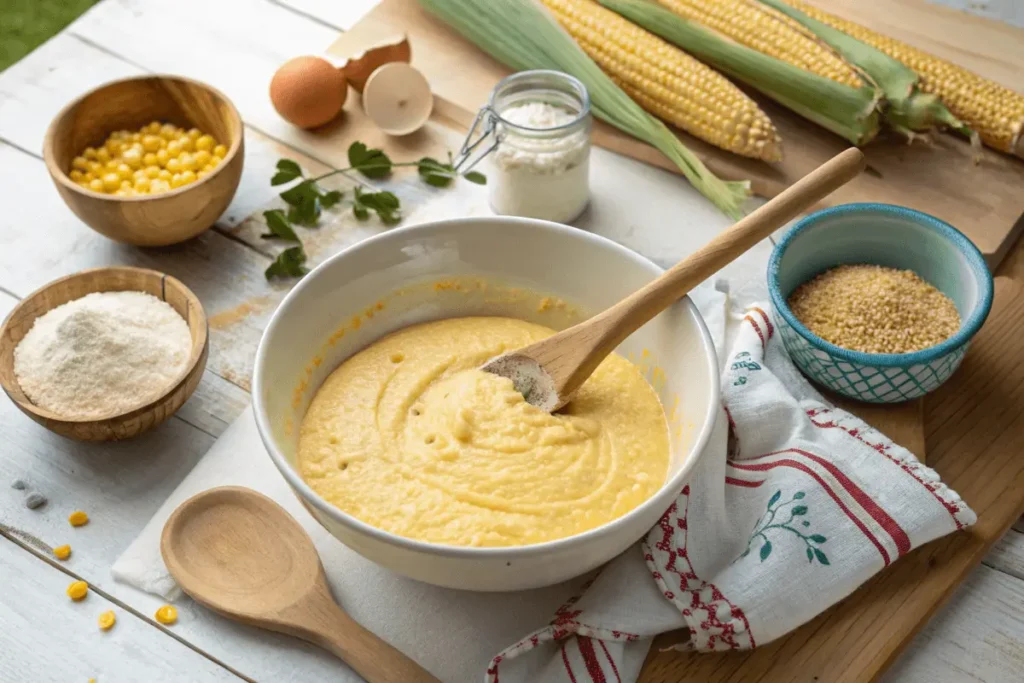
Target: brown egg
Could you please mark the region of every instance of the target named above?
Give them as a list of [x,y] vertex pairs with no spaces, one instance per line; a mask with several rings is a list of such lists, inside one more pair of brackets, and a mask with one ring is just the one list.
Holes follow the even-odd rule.
[[301,128],[315,128],[328,122],[338,115],[346,101],[347,93],[347,83],[344,73],[324,59],[311,56],[293,58],[278,69],[270,83],[270,98],[276,110],[284,119]]

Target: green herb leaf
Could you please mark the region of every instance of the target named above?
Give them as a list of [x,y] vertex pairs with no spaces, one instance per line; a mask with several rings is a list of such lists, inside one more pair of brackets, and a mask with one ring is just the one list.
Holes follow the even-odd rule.
[[295,162],[288,159],[280,159],[276,165],[277,173],[271,178],[271,185],[274,186],[286,183],[301,177],[303,177],[302,168]]
[[287,216],[289,221],[310,227],[315,226],[321,212],[321,192],[313,180],[306,180],[279,194],[281,198],[291,206]]
[[292,228],[282,210],[278,209],[263,212],[269,232],[261,235],[261,239],[281,239],[289,241],[300,242],[300,240]]
[[374,211],[385,225],[394,225],[401,222],[400,201],[393,193],[385,191],[373,193],[365,192],[360,188],[356,186],[353,211],[358,219],[365,220],[368,215],[367,211]]
[[380,149],[369,148],[363,143],[358,141],[351,144],[348,150],[348,158],[351,166],[369,178],[383,178],[389,175],[392,169],[392,160]]
[[321,206],[325,209],[330,209],[343,199],[343,191],[334,190],[321,195],[320,200]]
[[302,246],[301,245],[289,248],[280,253],[277,258],[265,271],[265,276],[268,280],[277,277],[300,277],[306,274],[309,270],[303,265],[306,260],[306,255]]
[[479,172],[475,171],[471,171],[463,175],[463,178],[473,183],[480,185],[486,185],[487,181],[486,176]]
[[418,172],[421,178],[428,184],[437,187],[446,187],[450,185],[455,176],[454,168],[449,164],[444,164],[431,157],[423,157],[417,163]]

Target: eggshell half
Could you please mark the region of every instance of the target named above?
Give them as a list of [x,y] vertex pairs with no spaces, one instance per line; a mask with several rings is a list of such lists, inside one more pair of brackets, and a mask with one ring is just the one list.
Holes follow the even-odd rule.
[[405,63],[393,62],[381,66],[371,74],[365,85],[363,93],[363,106],[366,113],[383,132],[393,135],[405,135],[416,131],[426,123],[432,110],[433,96],[426,78],[415,68]]

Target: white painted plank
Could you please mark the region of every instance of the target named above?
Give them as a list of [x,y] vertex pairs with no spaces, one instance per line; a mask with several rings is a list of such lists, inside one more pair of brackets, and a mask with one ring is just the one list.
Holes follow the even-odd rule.
[[367,13],[378,4],[379,0],[274,0],[279,4],[316,19],[340,31],[348,30],[352,27]]
[[[238,677],[193,650],[169,637],[153,626],[95,593],[78,602],[71,601],[64,591],[73,578],[35,557],[0,535],[0,576],[4,577],[5,586],[0,594],[0,680],[50,682],[86,681],[94,677],[98,683],[145,680],[151,683],[168,683],[186,680],[198,683],[240,681]],[[98,614],[112,609],[117,616],[117,623],[110,631],[102,632],[97,625]]]
[[1005,22],[1020,27],[1024,27],[1024,4],[1017,0],[929,0],[937,4],[941,4],[995,20]]
[[971,681],[982,683],[1015,683],[1021,681],[1024,668],[1024,614],[1024,582],[982,565],[971,574],[943,609],[920,633],[905,652],[882,678],[883,683],[960,683]]
[[1024,580],[1024,533],[1015,529],[1011,529],[1000,539],[996,543],[985,558],[984,563],[988,566],[1005,573],[1018,579]]
[[338,35],[336,30],[268,0],[180,0],[154,3],[143,0],[104,0],[71,24],[67,30],[101,46],[110,45],[118,55],[150,71],[181,74],[206,82],[223,91],[239,109],[247,123],[278,139],[308,152],[316,147],[320,138],[316,134],[298,130],[278,117],[268,97],[269,82],[278,67],[293,56],[323,53]]

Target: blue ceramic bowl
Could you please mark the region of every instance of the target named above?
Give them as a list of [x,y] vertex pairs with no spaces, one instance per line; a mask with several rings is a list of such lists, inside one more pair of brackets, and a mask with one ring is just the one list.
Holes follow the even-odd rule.
[[[970,341],[988,316],[993,296],[993,281],[984,258],[971,241],[955,228],[929,215],[914,210],[887,204],[862,203],[842,205],[814,213],[797,222],[776,246],[769,263],[767,277],[774,317],[782,340],[792,360],[809,379],[847,397],[872,403],[896,403],[920,397],[941,385],[958,368]],[[917,352],[902,354],[872,354],[840,348],[811,333],[791,312],[786,301],[796,286],[837,265],[868,263],[914,271],[950,298],[956,304],[962,323],[959,332],[940,344]]]

